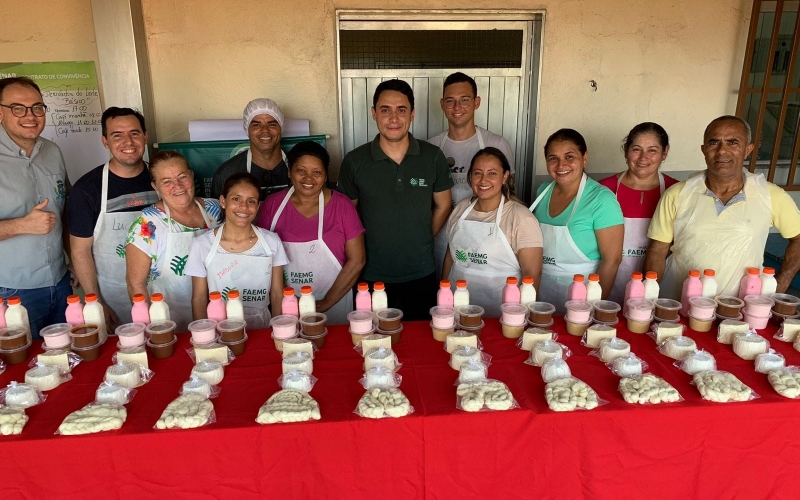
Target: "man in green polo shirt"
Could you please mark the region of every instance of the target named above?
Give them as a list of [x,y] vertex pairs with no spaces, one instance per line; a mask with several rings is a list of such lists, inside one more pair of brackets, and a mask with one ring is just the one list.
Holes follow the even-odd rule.
[[346,155],[341,166],[338,189],[352,200],[358,210],[365,229],[366,264],[360,277],[371,284],[380,281],[385,283],[390,307],[402,309],[407,320],[421,320],[429,317],[429,308],[435,305],[438,288],[433,250],[434,236],[443,226],[452,208],[450,189],[453,185],[449,168],[444,155],[438,147],[413,137],[408,131],[414,117],[414,98],[412,89],[405,81],[395,79],[382,82],[375,90],[372,111],[379,133],[372,141],[357,148]]

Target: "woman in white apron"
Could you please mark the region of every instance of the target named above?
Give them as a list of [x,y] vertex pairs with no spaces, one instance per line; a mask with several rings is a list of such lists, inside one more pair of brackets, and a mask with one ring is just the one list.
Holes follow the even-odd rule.
[[[470,303],[484,308],[486,317],[499,317],[501,313],[502,291],[508,277],[513,276],[519,279],[524,275],[533,277],[535,287],[539,284],[542,266],[542,235],[536,220],[524,206],[511,198],[515,195],[509,188],[510,165],[501,150],[492,147],[481,149],[473,158],[466,176],[475,195],[474,199],[464,199],[455,207],[446,226],[448,246],[441,275],[453,284],[458,280],[466,280],[470,294]],[[511,220],[511,224],[505,224],[506,232],[501,227],[502,220]]]
[[[538,299],[553,304],[558,314],[563,314],[569,286],[575,274],[599,274],[604,298],[610,293],[621,258],[624,229],[621,211],[613,195],[584,173],[588,156],[585,140],[577,131],[570,129],[561,129],[549,137],[544,148],[548,173],[554,180],[543,189],[530,208],[540,223],[544,240],[542,276]],[[582,238],[592,239],[582,246],[597,248],[595,255],[588,256],[573,238],[573,234],[580,234]],[[555,223],[564,213],[568,214],[564,220]]]
[[258,213],[260,185],[253,175],[244,172],[231,175],[224,184],[220,201],[226,221],[215,230],[197,237],[193,242],[185,272],[192,277],[192,302],[193,320],[207,318],[208,291],[220,291],[226,301],[228,291],[238,290],[243,304],[245,320],[249,329],[263,329],[269,327],[269,321],[273,314],[279,314],[283,288],[283,266],[288,262],[279,238],[274,234],[252,224]]
[[651,122],[637,124],[628,134],[622,146],[628,167],[627,171],[601,180],[600,184],[612,190],[615,194],[621,206],[624,218],[624,234],[622,260],[609,299],[621,304],[624,299],[625,288],[633,272],[647,272],[644,268],[646,251],[648,243],[647,230],[658,203],[666,188],[678,181],[659,172],[659,168],[668,155],[669,147],[669,139],[666,131],[658,124]]
[[258,223],[259,227],[267,227],[280,237],[289,260],[284,269],[285,286],[294,288],[298,296],[302,286],[311,286],[317,302],[317,311],[328,315],[328,324],[347,324],[347,314],[353,310],[353,299],[351,291],[365,262],[363,235],[364,229],[351,202],[346,196],[325,187],[329,157],[324,147],[312,141],[304,141],[294,146],[288,155],[291,189],[269,196],[262,205]]
[[161,292],[170,307],[171,319],[177,323],[178,331],[186,331],[188,323],[192,321],[191,301],[192,297],[192,281],[185,271],[191,245],[195,236],[217,226],[220,215],[219,203],[215,200],[194,198],[194,177],[185,158],[181,154],[171,151],[163,151],[156,154],[150,162],[150,173],[153,186],[161,199],[158,203],[146,208],[131,226],[126,243],[126,278],[129,296],[140,293],[148,297],[152,293]]

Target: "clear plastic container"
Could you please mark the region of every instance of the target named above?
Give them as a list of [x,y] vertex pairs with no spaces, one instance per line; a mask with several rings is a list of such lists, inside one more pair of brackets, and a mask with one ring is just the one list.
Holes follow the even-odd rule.
[[227,342],[236,342],[246,337],[245,330],[245,321],[236,319],[227,319],[218,323],[216,328],[222,341]]
[[134,347],[142,345],[145,343],[145,334],[144,334],[146,325],[143,323],[127,323],[116,328],[115,333],[118,338],[119,345],[123,347]]
[[566,313],[564,318],[568,321],[575,324],[581,324],[591,321],[591,314],[593,310],[593,306],[584,300],[570,300],[565,303]]
[[715,312],[717,305],[716,300],[708,297],[691,297],[689,300],[689,314],[698,319],[706,320],[709,319],[714,319]]
[[443,307],[435,306],[429,310],[432,320],[432,327],[439,329],[449,329],[455,327],[455,319],[456,309],[452,307]]
[[682,306],[680,302],[675,300],[663,298],[660,298],[653,301],[655,308],[654,315],[658,321],[663,321],[674,322],[679,320],[679,312]]
[[798,306],[800,306],[800,298],[788,294],[776,293],[771,297],[774,301],[773,311],[785,315],[791,315],[797,313]]
[[350,324],[350,329],[352,333],[363,334],[374,329],[373,322],[373,314],[371,310],[371,302],[370,304],[370,308],[365,310],[358,310],[348,313],[347,318]]
[[390,308],[385,308],[375,312],[375,316],[378,322],[378,328],[382,330],[391,331],[398,330],[401,326],[401,321],[403,317],[403,313],[400,309]]
[[748,295],[743,298],[745,303],[745,307],[743,312],[745,315],[749,315],[753,317],[766,317],[770,315],[772,308],[775,304],[775,301],[771,298],[758,295]]
[[485,312],[483,307],[475,305],[463,305],[457,307],[456,310],[459,318],[459,322],[462,326],[471,327],[475,327],[481,325],[483,322],[482,317]]
[[528,306],[529,312],[529,321],[534,325],[547,325],[552,324],[553,319],[552,316],[556,309],[554,305],[546,302],[534,302]]
[[502,312],[501,322],[506,325],[513,327],[525,327],[527,323],[526,320],[526,315],[528,312],[528,308],[518,303],[503,303],[501,306],[501,314]]
[[619,320],[617,315],[621,309],[621,306],[615,302],[606,300],[598,300],[592,304],[594,309],[593,316],[595,321],[603,323],[615,323]]

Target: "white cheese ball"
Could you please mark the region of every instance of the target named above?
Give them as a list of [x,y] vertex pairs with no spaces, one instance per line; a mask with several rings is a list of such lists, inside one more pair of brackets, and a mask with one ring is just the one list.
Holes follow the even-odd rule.
[[529,360],[529,363],[535,366],[542,366],[543,363],[549,359],[554,358],[563,358],[563,346],[557,342],[550,340],[543,340],[535,343],[531,352]]
[[614,337],[615,338],[601,340],[599,345],[598,352],[600,358],[603,362],[608,363],[613,362],[615,359],[626,356],[630,353],[630,346],[628,342],[620,338]]
[[481,352],[479,349],[469,346],[458,346],[451,354],[450,365],[454,370],[459,371],[462,364],[468,361],[481,362],[482,360]]
[[541,368],[541,375],[544,382],[549,383],[559,379],[571,377],[571,371],[566,361],[560,358],[555,358],[545,361]]
[[785,359],[781,354],[775,353],[761,353],[756,356],[755,361],[755,370],[760,373],[767,374],[772,371],[780,369],[785,366]]
[[36,405],[41,402],[43,397],[39,391],[34,387],[28,384],[19,384],[11,382],[13,383],[6,389],[5,398],[5,405],[22,408],[28,408]]
[[384,347],[380,347],[371,350],[367,353],[364,359],[364,366],[365,370],[381,365],[390,370],[394,370],[396,367],[396,362],[397,358],[392,349],[387,349]]
[[186,382],[182,386],[181,393],[182,395],[189,394],[197,394],[205,398],[211,398],[212,389],[211,385],[207,381],[198,378],[194,378]]
[[716,362],[714,357],[709,353],[703,350],[699,350],[688,354],[680,363],[680,369],[686,373],[692,376],[703,371],[712,370],[716,370]]
[[488,367],[482,362],[469,361],[462,364],[459,371],[458,384],[476,382],[487,378]]
[[212,385],[217,385],[224,379],[224,366],[218,361],[210,360],[208,361],[202,361],[196,364],[191,371],[191,375],[206,381]]
[[53,365],[43,365],[41,366],[37,366],[27,371],[25,375],[25,383],[30,385],[41,391],[48,391],[54,389],[60,385],[62,380],[59,368]]
[[621,377],[629,377],[641,375],[643,370],[642,361],[634,354],[628,354],[630,355],[615,359],[612,364],[612,372]]
[[282,371],[284,374],[294,370],[304,371],[310,375],[313,373],[313,364],[312,357],[306,352],[295,352],[283,358],[282,363]]
[[311,376],[306,372],[298,370],[293,370],[288,373],[282,375],[280,382],[282,389],[287,390],[294,390],[307,393],[311,391],[312,387]]
[[670,337],[658,347],[659,351],[663,354],[673,359],[681,360],[693,351],[697,350],[695,341],[688,337],[682,336]]
[[733,346],[734,353],[741,358],[747,360],[754,360],[758,354],[766,353],[769,348],[769,344],[765,338],[757,334],[748,332],[743,334],[738,334],[734,337]]
[[121,405],[125,405],[129,402],[128,398],[130,390],[122,386],[115,382],[104,382],[97,388],[95,400],[100,403],[112,403]]
[[108,382],[115,382],[124,387],[130,389],[137,387],[142,382],[141,369],[140,365],[132,363],[121,362],[110,366],[106,371],[104,380]]
[[365,383],[364,387],[367,389],[378,388],[388,388],[397,387],[399,384],[398,380],[394,373],[382,366],[378,366],[365,371]]

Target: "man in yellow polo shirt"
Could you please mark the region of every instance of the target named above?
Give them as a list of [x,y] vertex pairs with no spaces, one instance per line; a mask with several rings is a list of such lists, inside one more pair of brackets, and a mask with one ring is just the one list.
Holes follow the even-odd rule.
[[715,269],[719,294],[737,295],[740,280],[745,275],[747,267],[761,267],[768,234],[771,227],[775,226],[783,237],[790,240],[777,281],[779,293],[785,291],[800,268],[800,212],[791,197],[781,188],[765,180],[763,174],[753,174],[742,168],[753,147],[750,126],[741,118],[727,115],[715,119],[706,127],[702,149],[708,169],[668,188],[660,201],[648,230],[649,243],[645,269],[655,271],[662,278],[660,296],[680,300],[682,284],[691,269]]

